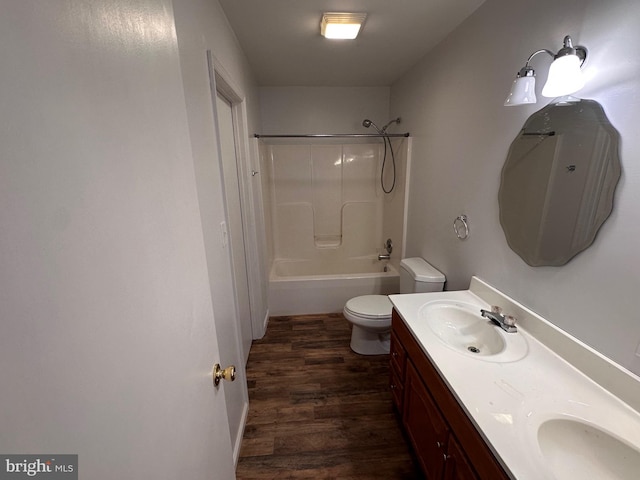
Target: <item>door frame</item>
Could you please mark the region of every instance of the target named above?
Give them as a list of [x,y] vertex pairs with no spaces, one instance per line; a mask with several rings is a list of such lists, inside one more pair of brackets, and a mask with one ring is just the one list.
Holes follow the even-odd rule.
[[262,216],[256,210],[256,195],[261,195],[261,190],[255,192],[251,181],[259,172],[256,149],[251,149],[248,141],[249,135],[247,108],[244,94],[232,79],[230,75],[209,49],[207,52],[207,58],[209,73],[212,104],[217,122],[216,101],[216,96],[219,91],[231,104],[234,128],[234,138],[236,150],[241,212],[245,251],[250,306],[252,338],[257,339],[262,338],[266,330],[266,325],[268,317],[268,309],[265,317],[261,317],[261,311],[266,309],[262,298],[260,283],[264,276],[261,266],[262,259],[258,242],[261,237],[258,233],[259,226],[265,224]]

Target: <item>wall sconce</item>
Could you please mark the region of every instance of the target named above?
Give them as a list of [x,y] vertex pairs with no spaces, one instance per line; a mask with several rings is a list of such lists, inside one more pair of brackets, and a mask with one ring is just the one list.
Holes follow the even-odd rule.
[[367,16],[367,13],[324,13],[321,20],[321,35],[329,39],[355,39],[357,36]]
[[541,53],[546,53],[554,58],[549,70],[548,79],[541,92],[543,96],[553,98],[574,93],[581,89],[584,85],[584,80],[581,68],[587,57],[587,51],[585,47],[579,46],[573,46],[571,37],[567,35],[564,39],[562,48],[556,53],[546,49],[539,50],[531,54],[523,67],[518,73],[512,85],[511,90],[504,103],[505,106],[513,106],[536,103],[537,99],[535,93],[535,71],[530,66],[531,59]]

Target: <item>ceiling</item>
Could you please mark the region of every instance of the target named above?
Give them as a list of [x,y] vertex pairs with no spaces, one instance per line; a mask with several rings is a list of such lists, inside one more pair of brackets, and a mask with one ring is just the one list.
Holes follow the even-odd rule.
[[[219,0],[256,76],[259,86],[388,86],[394,82],[484,2],[484,0]],[[368,16],[360,34],[355,41],[328,40],[320,35],[320,21],[323,12],[366,12]]]

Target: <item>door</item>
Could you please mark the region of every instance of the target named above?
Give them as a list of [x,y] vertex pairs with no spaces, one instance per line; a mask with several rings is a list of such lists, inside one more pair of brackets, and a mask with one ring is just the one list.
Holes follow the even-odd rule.
[[10,119],[0,130],[0,453],[47,455],[59,453],[77,454],[81,479],[231,480],[234,476],[224,389],[213,387],[212,363],[233,361],[218,355],[217,326],[212,310],[182,81],[170,0],[137,2],[94,0],[90,2],[22,0],[2,3],[0,42],[3,46],[3,114]]
[[246,259],[240,191],[237,152],[235,136],[233,108],[231,102],[220,93],[216,91],[216,103],[220,145],[222,157],[222,166],[226,209],[228,225],[226,227],[227,231],[222,234],[227,234],[231,253],[236,308],[242,353],[246,365],[252,341],[252,325]]

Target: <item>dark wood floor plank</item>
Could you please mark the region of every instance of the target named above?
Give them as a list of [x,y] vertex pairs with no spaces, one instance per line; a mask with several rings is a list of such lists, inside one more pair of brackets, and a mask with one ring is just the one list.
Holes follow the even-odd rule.
[[361,356],[349,350],[350,326],[341,314],[271,317],[265,337],[253,343],[247,367],[250,407],[236,475],[239,480],[288,479],[389,479],[409,480],[422,478],[401,432],[392,404],[388,385],[389,355]]
[[382,447],[372,447],[366,450],[353,450],[349,449],[313,452],[304,452],[295,456],[285,455],[274,455],[262,457],[251,457],[246,460],[246,465],[251,467],[246,474],[237,477],[244,480],[250,478],[298,478],[337,479],[414,479],[423,478],[416,472],[412,461],[401,462],[397,460],[406,454],[406,447],[389,445]]

